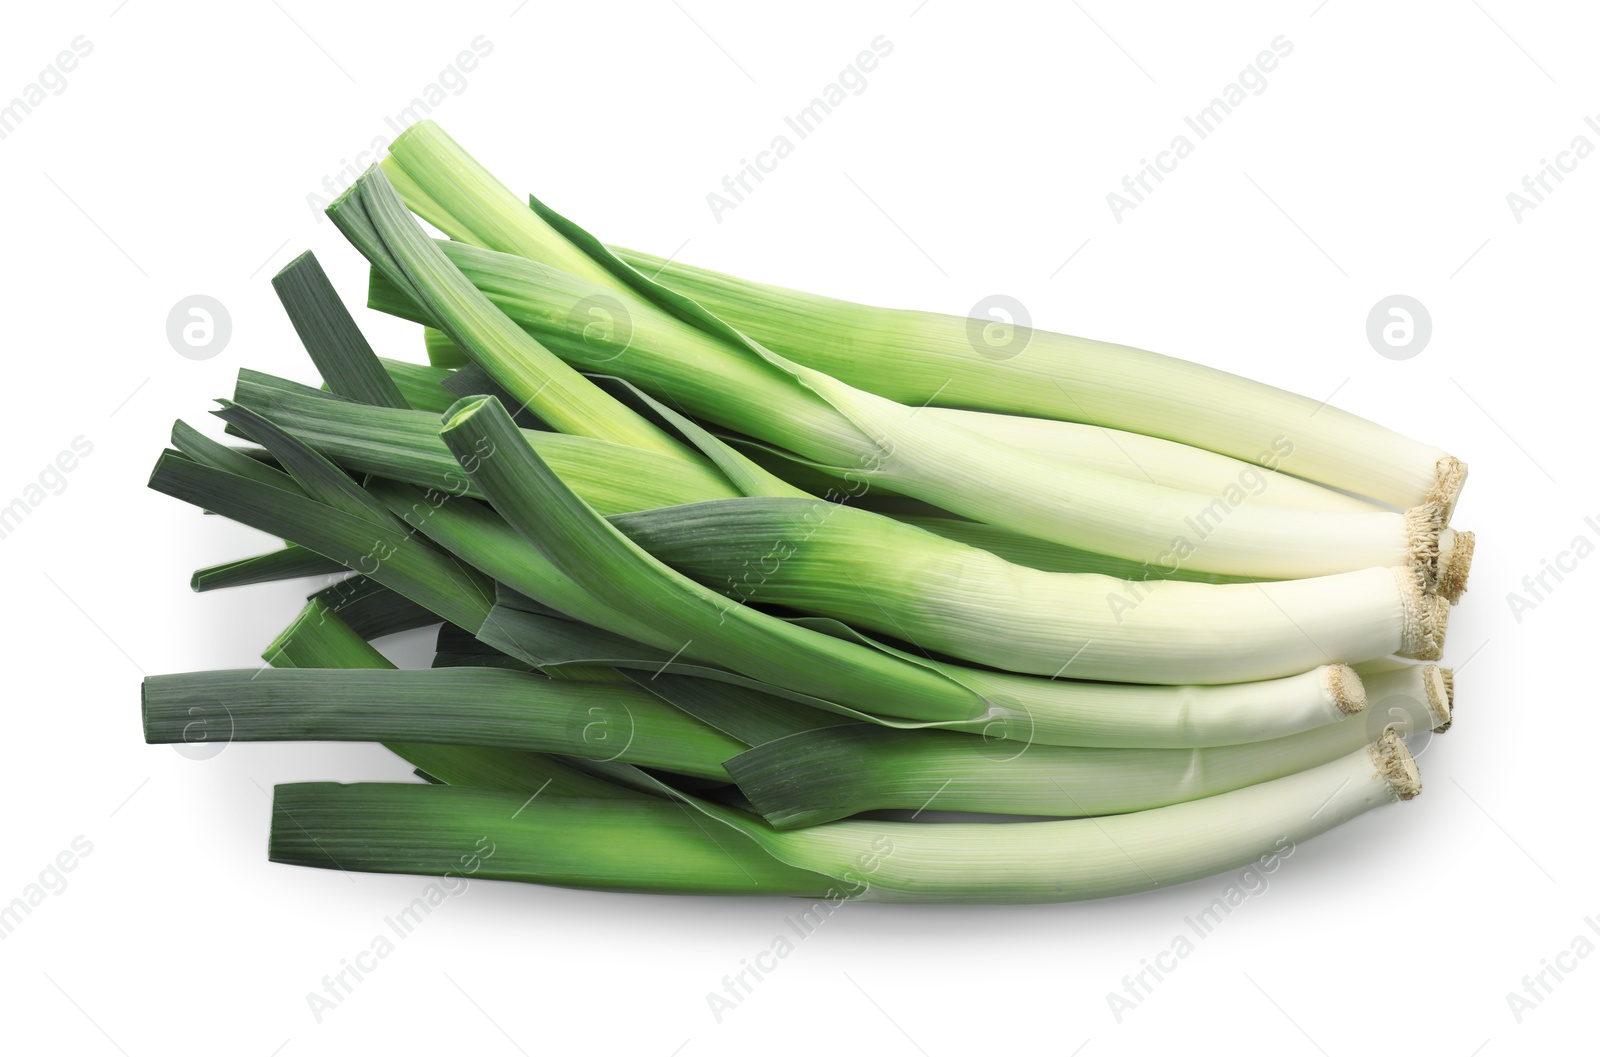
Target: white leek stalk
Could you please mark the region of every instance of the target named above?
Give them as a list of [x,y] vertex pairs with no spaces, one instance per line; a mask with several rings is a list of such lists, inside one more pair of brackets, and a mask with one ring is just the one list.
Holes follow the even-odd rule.
[[919,415],[937,418],[1012,446],[1120,476],[1200,493],[1207,497],[1228,494],[1236,503],[1250,500],[1300,509],[1339,512],[1370,512],[1376,508],[1370,501],[1274,470],[1294,449],[1293,441],[1283,435],[1272,438],[1272,447],[1259,451],[1249,460],[1237,459],[1185,444],[1146,435],[1079,422],[931,406],[919,411]]
[[[1284,678],[1230,684],[1173,686],[1069,681],[927,662],[982,696],[991,706],[985,723],[947,726],[977,732],[996,741],[1106,747],[1197,747],[1236,744],[1274,738],[1336,722],[1366,709],[1367,697],[1363,681],[1349,665],[1333,664]],[[995,749],[1002,756],[1019,750],[1007,745]]]

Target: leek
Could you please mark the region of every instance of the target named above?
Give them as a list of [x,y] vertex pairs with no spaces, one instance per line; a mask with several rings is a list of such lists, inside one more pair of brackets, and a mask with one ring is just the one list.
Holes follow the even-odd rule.
[[1275,779],[1325,764],[1378,739],[1391,725],[1404,734],[1447,726],[1450,706],[1446,697],[1431,688],[1440,680],[1437,669],[1427,664],[1367,679],[1367,691],[1380,706],[1381,724],[1362,714],[1298,734],[1251,744],[1189,749],[1078,748],[1035,744],[1016,755],[985,741],[938,730],[898,731],[866,725],[813,730],[762,743],[726,762],[727,771],[766,820],[779,828],[808,826],[875,809],[963,811],[1020,815],[1095,816],[1124,813],[1188,801]]
[[1254,462],[1281,436],[1293,444],[1278,467],[1286,472],[1402,508],[1438,503],[1448,518],[1466,478],[1466,466],[1444,452],[1334,407],[1222,371],[1135,348],[1032,329],[1017,355],[997,359],[972,338],[974,320],[935,313],[874,308],[735,278],[636,251],[616,249],[620,258],[667,286],[694,299],[775,352],[865,390],[911,405],[929,404],[1088,423],[1175,441]]
[[1100,898],[1179,883],[1246,864],[1299,843],[1374,808],[1417,796],[1421,778],[1402,740],[1391,731],[1374,743],[1321,766],[1271,781],[1180,804],[1102,818],[993,825],[970,823],[929,824],[844,821],[789,831],[778,831],[725,808],[705,808],[756,840],[761,847],[783,862],[860,884],[858,898],[866,901],[1025,903]]
[[611,523],[657,559],[735,599],[832,617],[962,660],[1014,672],[1085,679],[1156,683],[1223,683],[1290,675],[1327,663],[1359,661],[1394,653],[1434,660],[1440,655],[1448,606],[1424,594],[1419,574],[1409,568],[1377,569],[1267,584],[1130,583],[1103,576],[1040,572],[870,513],[813,500],[743,498],[616,516]]
[[[736,810],[684,797],[685,805],[661,801],[599,802],[576,798],[534,797],[519,814],[516,796],[441,786],[303,784],[276,788],[269,856],[275,861],[332,869],[416,873],[443,873],[485,835],[495,844],[479,876],[550,884],[633,890],[838,895],[870,902],[1035,903],[1104,898],[1192,880],[1273,855],[1374,808],[1418,795],[1421,780],[1403,742],[1390,732],[1371,745],[1302,773],[1185,803],[1104,818],[1002,825],[843,821],[783,832]],[[733,830],[707,830],[712,819]]]

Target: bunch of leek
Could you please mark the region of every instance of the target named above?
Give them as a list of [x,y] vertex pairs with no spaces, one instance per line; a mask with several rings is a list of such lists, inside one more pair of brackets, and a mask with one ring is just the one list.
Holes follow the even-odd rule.
[[[179,421],[150,481],[154,489],[283,538],[284,549],[195,572],[197,591],[317,575],[328,581],[264,654],[271,668],[148,677],[141,692],[146,740],[380,741],[416,769],[420,784],[282,785],[275,793],[270,856],[309,866],[419,873],[448,871],[487,834],[497,849],[481,876],[563,885],[679,892],[745,892],[894,901],[1023,902],[1104,897],[1182,881],[1241,865],[1421,788],[1402,735],[1449,727],[1454,681],[1440,658],[1449,608],[1463,592],[1474,540],[1448,526],[1466,469],[1452,457],[1343,412],[1227,374],[1128,348],[1035,332],[1022,355],[999,360],[972,347],[966,320],[864,307],[755,284],[607,246],[537,201],[516,198],[432,123],[420,123],[328,210],[372,270],[369,306],[423,324],[429,365],[377,356],[309,253],[273,280],[323,388],[245,370],[216,414],[244,445],[222,443]],[[434,667],[399,671],[372,641],[437,625]],[[1262,486],[1234,501],[1241,473]]]

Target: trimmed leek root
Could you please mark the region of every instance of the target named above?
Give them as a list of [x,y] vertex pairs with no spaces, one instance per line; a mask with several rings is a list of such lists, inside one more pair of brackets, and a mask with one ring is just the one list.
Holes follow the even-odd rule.
[[1475,534],[1468,531],[1457,531],[1447,528],[1440,533],[1436,578],[1436,591],[1452,604],[1457,604],[1466,590],[1467,580],[1475,548]]

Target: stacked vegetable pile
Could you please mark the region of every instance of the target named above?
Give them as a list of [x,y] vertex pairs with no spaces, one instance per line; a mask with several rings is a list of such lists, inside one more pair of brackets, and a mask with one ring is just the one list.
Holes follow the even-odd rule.
[[[479,876],[599,888],[927,901],[1016,902],[1093,898],[1171,884],[1245,864],[1421,788],[1401,735],[1449,725],[1452,687],[1439,659],[1449,607],[1464,590],[1473,539],[1447,526],[1466,468],[1448,455],[1337,409],[1211,369],[1134,349],[965,318],[869,308],[736,279],[605,245],[537,201],[515,197],[432,123],[412,127],[328,212],[371,265],[370,307],[424,324],[429,366],[377,357],[309,254],[273,280],[325,388],[245,370],[217,415],[244,445],[221,443],[180,422],[153,473],[152,488],[287,540],[284,549],[195,573],[198,591],[323,573],[331,578],[265,654],[271,668],[149,677],[142,691],[148,741],[380,741],[416,768],[423,782],[278,786],[269,851],[274,861],[352,870],[443,874],[481,857]],[[370,640],[438,624],[434,667],[398,671]]]

